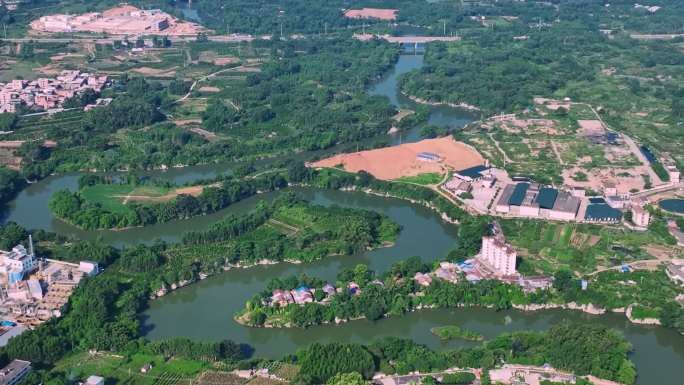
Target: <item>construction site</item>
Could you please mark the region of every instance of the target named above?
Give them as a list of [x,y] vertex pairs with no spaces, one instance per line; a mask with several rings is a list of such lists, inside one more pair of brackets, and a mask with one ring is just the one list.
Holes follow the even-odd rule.
[[433,139],[427,139],[412,143],[408,143],[396,146],[353,153],[339,154],[313,163],[309,166],[316,168],[337,167],[343,167],[346,171],[355,173],[364,171],[379,179],[386,180],[415,176],[427,173],[437,173],[444,175],[450,170],[457,170],[481,165],[485,163],[485,159],[474,149],[470,146],[448,137]]
[[91,12],[78,15],[59,14],[44,16],[30,23],[31,29],[38,32],[57,33],[83,32],[102,33],[117,35],[150,35],[148,34],[171,36],[193,36],[200,32],[208,32],[205,28],[197,24],[180,20],[158,9],[142,10],[127,4],[100,12]]
[[84,261],[77,264],[42,258],[36,258],[31,241],[29,250],[19,244],[9,251],[0,251],[0,316],[3,322],[15,323],[24,327],[33,328],[54,317],[60,317],[63,308],[73,291],[84,277],[97,274],[99,270],[97,263]]

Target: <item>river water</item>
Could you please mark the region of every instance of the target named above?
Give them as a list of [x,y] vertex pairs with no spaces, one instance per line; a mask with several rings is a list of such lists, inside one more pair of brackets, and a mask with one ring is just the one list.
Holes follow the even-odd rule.
[[[414,70],[420,69],[424,63],[424,56],[404,54],[400,56],[394,68],[387,73],[381,80],[369,89],[369,94],[384,96],[388,98],[391,104],[398,108],[414,110],[418,107],[417,103],[411,100],[399,91],[398,82],[401,75]],[[478,118],[478,114],[470,111],[455,108],[447,106],[431,106],[428,121],[429,124],[452,129],[460,128]],[[414,142],[421,139],[418,129],[412,129],[407,132],[394,134],[392,144],[398,144],[408,142]]]
[[[402,225],[403,229],[394,246],[351,256],[330,257],[312,264],[302,265],[285,264],[255,267],[248,270],[234,270],[215,276],[151,302],[149,308],[142,316],[144,334],[151,339],[180,336],[204,340],[218,340],[226,338],[252,345],[257,356],[280,357],[314,341],[350,341],[366,343],[375,338],[387,336],[406,337],[438,349],[471,346],[476,343],[461,341],[442,342],[428,332],[431,327],[455,324],[481,333],[489,338],[504,332],[519,330],[543,330],[563,320],[603,324],[622,331],[636,349],[632,358],[637,365],[639,385],[681,384],[684,377],[684,338],[671,330],[658,327],[633,325],[622,315],[593,316],[571,311],[547,311],[536,313],[526,313],[514,311],[499,312],[483,309],[427,310],[375,322],[361,320],[338,326],[323,326],[306,329],[257,329],[240,326],[232,320],[233,316],[255,292],[263,290],[267,281],[272,278],[304,273],[332,280],[340,269],[360,263],[369,264],[373,270],[383,272],[394,262],[416,255],[427,261],[441,259],[457,242],[456,227],[443,222],[437,214],[422,207],[403,201],[347,192],[306,189],[295,189],[301,196],[319,204],[333,204],[375,210],[385,214]],[[78,173],[50,177],[30,186],[19,194],[2,214],[1,222],[14,221],[28,228],[47,230],[84,239],[100,237],[117,246],[152,241],[157,238],[175,242],[183,232],[205,228],[228,213],[238,213],[250,210],[260,199],[272,199],[276,194],[266,194],[247,199],[213,215],[123,231],[83,231],[55,219],[48,210],[47,203],[51,193],[64,188],[77,189]],[[368,92],[386,96],[397,106],[407,109],[416,105],[399,94],[396,87],[397,77],[422,65],[422,56],[402,55],[395,69]],[[230,172],[230,164],[191,167],[154,173],[154,177],[160,177],[179,183],[188,183]],[[430,120],[436,124],[449,124],[456,129],[474,118],[464,111],[446,108],[433,108]],[[418,140],[417,132],[408,132],[394,139],[393,143]]]

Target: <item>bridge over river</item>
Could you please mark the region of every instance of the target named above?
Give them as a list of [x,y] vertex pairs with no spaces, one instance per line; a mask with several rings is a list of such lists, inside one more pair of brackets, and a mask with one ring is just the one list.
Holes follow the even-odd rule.
[[363,34],[354,34],[354,38],[360,40],[365,41],[370,40],[374,38],[381,39],[385,40],[391,43],[406,44],[425,44],[430,42],[441,41],[448,42],[461,40],[461,36],[395,36],[385,35]]

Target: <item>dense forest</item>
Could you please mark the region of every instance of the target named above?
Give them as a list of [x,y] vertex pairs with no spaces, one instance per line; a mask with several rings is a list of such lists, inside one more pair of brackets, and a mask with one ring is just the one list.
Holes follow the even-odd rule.
[[[378,42],[367,44],[346,38],[287,41],[255,41],[252,48],[265,53],[266,57],[260,70],[233,82],[221,92],[208,99],[206,109],[201,113],[202,127],[217,135],[221,139],[208,141],[169,121],[175,97],[169,91],[176,82],[148,81],[141,77],[128,77],[126,73],[116,80],[114,86],[102,92],[102,97],[115,97],[110,105],[85,112],[77,122],[73,111],[54,115],[55,124],[42,123],[41,137],[59,143],[55,148],[43,148],[39,142],[29,141],[16,153],[23,158],[23,174],[30,179],[42,178],[54,172],[95,169],[99,171],[155,169],[181,165],[205,164],[221,161],[254,160],[269,156],[289,156],[306,151],[326,149],[338,144],[382,137],[389,130],[395,110],[382,98],[365,94],[366,86],[388,69],[397,58],[398,48]],[[34,132],[23,130],[24,122],[6,139],[21,140],[33,138]],[[61,126],[60,121],[69,121],[69,127]]]
[[316,343],[298,352],[296,357],[302,368],[300,374],[309,383],[323,383],[337,373],[358,372],[368,379],[375,372],[407,374],[414,371],[428,373],[443,370],[451,367],[492,369],[500,362],[542,365],[549,362],[553,367],[580,375],[591,374],[601,378],[612,379],[624,384],[634,384],[636,372],[628,357],[631,347],[621,334],[604,327],[564,322],[554,326],[548,332],[517,332],[500,336],[477,347],[437,352],[427,347],[405,339],[387,338],[376,341],[365,347],[360,345],[335,343],[326,344]]

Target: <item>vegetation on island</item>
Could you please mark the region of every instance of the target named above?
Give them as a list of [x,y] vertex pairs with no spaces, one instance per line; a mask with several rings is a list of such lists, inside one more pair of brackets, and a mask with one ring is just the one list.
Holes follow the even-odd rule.
[[[579,306],[590,304],[600,309],[624,309],[633,304],[638,305],[639,314],[648,314],[663,321],[663,325],[684,331],[684,312],[674,298],[683,293],[682,288],[673,283],[662,270],[654,272],[640,271],[625,273],[606,271],[587,278],[588,286],[583,291],[581,281],[566,270],[560,270],[555,273],[552,288],[525,292],[520,286],[493,280],[474,282],[467,281],[462,274],[456,283],[434,278],[428,286],[422,286],[414,280],[415,273],[428,273],[436,268],[437,262],[432,267],[416,257],[394,264],[390,270],[380,275],[363,265],[358,265],[353,269],[345,269],[339,273],[333,286],[339,289],[336,293],[327,294],[321,289],[325,283],[319,279],[305,276],[276,279],[269,282],[264,291],[256,294],[236,316],[237,321],[251,326],[288,327],[303,327],[348,321],[363,318],[374,321],[386,317],[399,315],[424,308],[454,308],[478,306],[501,310],[532,305],[542,308],[546,305],[556,306],[574,303]],[[314,289],[314,302],[299,304],[293,303],[282,305],[270,302],[271,293],[276,289],[292,290],[303,286]],[[471,337],[466,331],[446,329],[444,333],[459,332],[460,336]]]
[[[69,171],[155,170],[181,166],[301,155],[308,160],[318,152],[383,145],[396,111],[384,98],[367,95],[367,88],[396,62],[400,49],[380,40],[358,42],[350,36],[356,32],[461,36],[460,42],[430,44],[423,68],[405,75],[400,81],[403,92],[433,103],[469,103],[480,107],[485,115],[528,110],[535,95],[592,104],[611,129],[628,134],[660,155],[668,152],[683,170],[684,91],[682,39],[642,41],[629,35],[683,33],[681,0],[658,0],[659,11],[649,11],[629,1],[538,3],[511,1],[450,2],[314,0],[239,0],[223,4],[203,0],[192,4],[204,24],[220,33],[251,33],[272,38],[236,43],[211,42],[205,34],[185,43],[152,36],[153,49],[135,55],[129,48],[145,45],[144,39],[104,43],[65,33],[70,42],[31,40],[0,42],[0,81],[37,78],[53,71],[78,68],[113,75],[113,86],[99,94],[87,92],[66,102],[70,110],[44,116],[26,116],[31,110],[20,106],[16,114],[0,114],[2,140],[24,142],[20,148],[0,151],[0,161],[20,171],[0,166],[0,205],[8,203],[30,181]],[[252,265],[263,260],[308,262],[334,254],[353,253],[391,243],[400,229],[386,217],[366,211],[310,205],[287,194],[273,203],[264,203],[248,214],[224,218],[207,230],[189,232],[179,244],[158,243],[115,249],[99,240],[83,241],[32,230],[39,254],[67,261],[94,260],[107,268],[100,276],[83,279],[60,316],[9,341],[0,351],[0,367],[15,357],[34,362],[25,384],[65,385],[91,374],[105,374],[111,382],[134,383],[129,374],[152,362],[154,382],[162,384],[208,372],[269,367],[294,385],[361,385],[373,373],[433,372],[456,366],[486,369],[505,363],[544,365],[633,384],[637,373],[628,356],[631,347],[620,334],[599,326],[560,324],[545,332],[523,332],[504,335],[472,348],[438,352],[410,341],[390,338],[365,345],[336,343],[311,345],[279,361],[251,358],[251,348],[231,341],[199,342],[184,339],[145,341],[139,316],[151,297],[231,267]],[[521,255],[520,272],[555,275],[553,289],[531,293],[496,281],[448,283],[435,279],[429,287],[418,287],[412,275],[434,269],[416,258],[397,264],[388,273],[373,273],[366,265],[340,272],[335,286],[342,287],[352,279],[361,286],[359,296],[343,290],[327,302],[280,308],[263,307],[264,291],[249,302],[247,323],[307,326],[361,317],[373,320],[426,307],[485,306],[503,310],[514,305],[575,303],[613,309],[631,306],[633,319],[658,318],[664,326],[684,332],[684,310],[673,298],[682,292],[660,270],[620,273],[615,267],[651,257],[648,248],[672,245],[663,216],[655,213],[652,226],[640,234],[613,227],[504,220],[501,227]],[[272,191],[288,184],[356,190],[418,202],[458,224],[459,243],[447,259],[456,261],[476,254],[490,218],[471,216],[438,193],[417,185],[437,180],[423,176],[405,183],[378,181],[364,173],[353,175],[335,170],[313,171],[298,163],[265,177],[216,179],[197,196],[181,195],[165,202],[126,203],[111,197],[143,190],[149,196],[164,196],[179,185],[98,180],[75,192],[62,191],[53,197],[51,207],[57,215],[85,229],[140,226],[211,213],[261,191]],[[459,135],[487,153],[491,162],[544,183],[559,184],[563,163],[581,158],[592,169],[612,164],[595,146],[571,142],[575,120],[589,115],[573,108],[554,112],[530,109],[526,117],[552,119],[560,123],[567,144],[555,155],[549,147],[530,147],[527,138],[549,142],[549,136],[480,132],[480,126]],[[37,0],[19,3],[17,11],[0,4],[4,38],[23,37],[29,21],[45,14],[96,11],[118,4],[118,0],[68,1]],[[398,8],[397,22],[343,19],[342,9],[359,6]],[[26,241],[28,231],[11,222],[0,226],[0,249]],[[294,277],[272,282],[267,289],[325,284],[313,277]],[[135,1],[131,4],[162,8],[181,17],[185,2]],[[422,106],[396,125],[401,129],[417,127],[428,119]],[[113,97],[112,104],[85,112],[80,108],[99,97]],[[473,379],[463,372],[441,382],[468,383]],[[429,125],[420,134],[429,137],[446,131]],[[654,163],[651,168],[666,181],[662,164]],[[580,276],[589,282],[583,291]]]
[[476,332],[470,330],[464,329],[456,325],[446,325],[448,326],[434,327],[430,329],[431,333],[439,338],[444,341],[455,339],[460,339],[474,341],[480,341],[484,340],[484,336]]
[[[201,193],[194,195],[182,193],[175,196],[174,192],[184,190],[171,187],[167,184],[141,183],[136,179],[117,183],[111,179],[97,176],[85,175],[79,181],[80,188],[78,192],[63,190],[56,192],[51,198],[49,204],[50,209],[58,217],[83,229],[99,229],[120,228],[149,225],[213,213],[241,200],[261,192],[276,190],[287,186],[287,181],[278,174],[268,174],[261,177],[241,180],[229,178],[221,182],[205,186],[195,186]],[[174,194],[166,200],[163,195]]]

